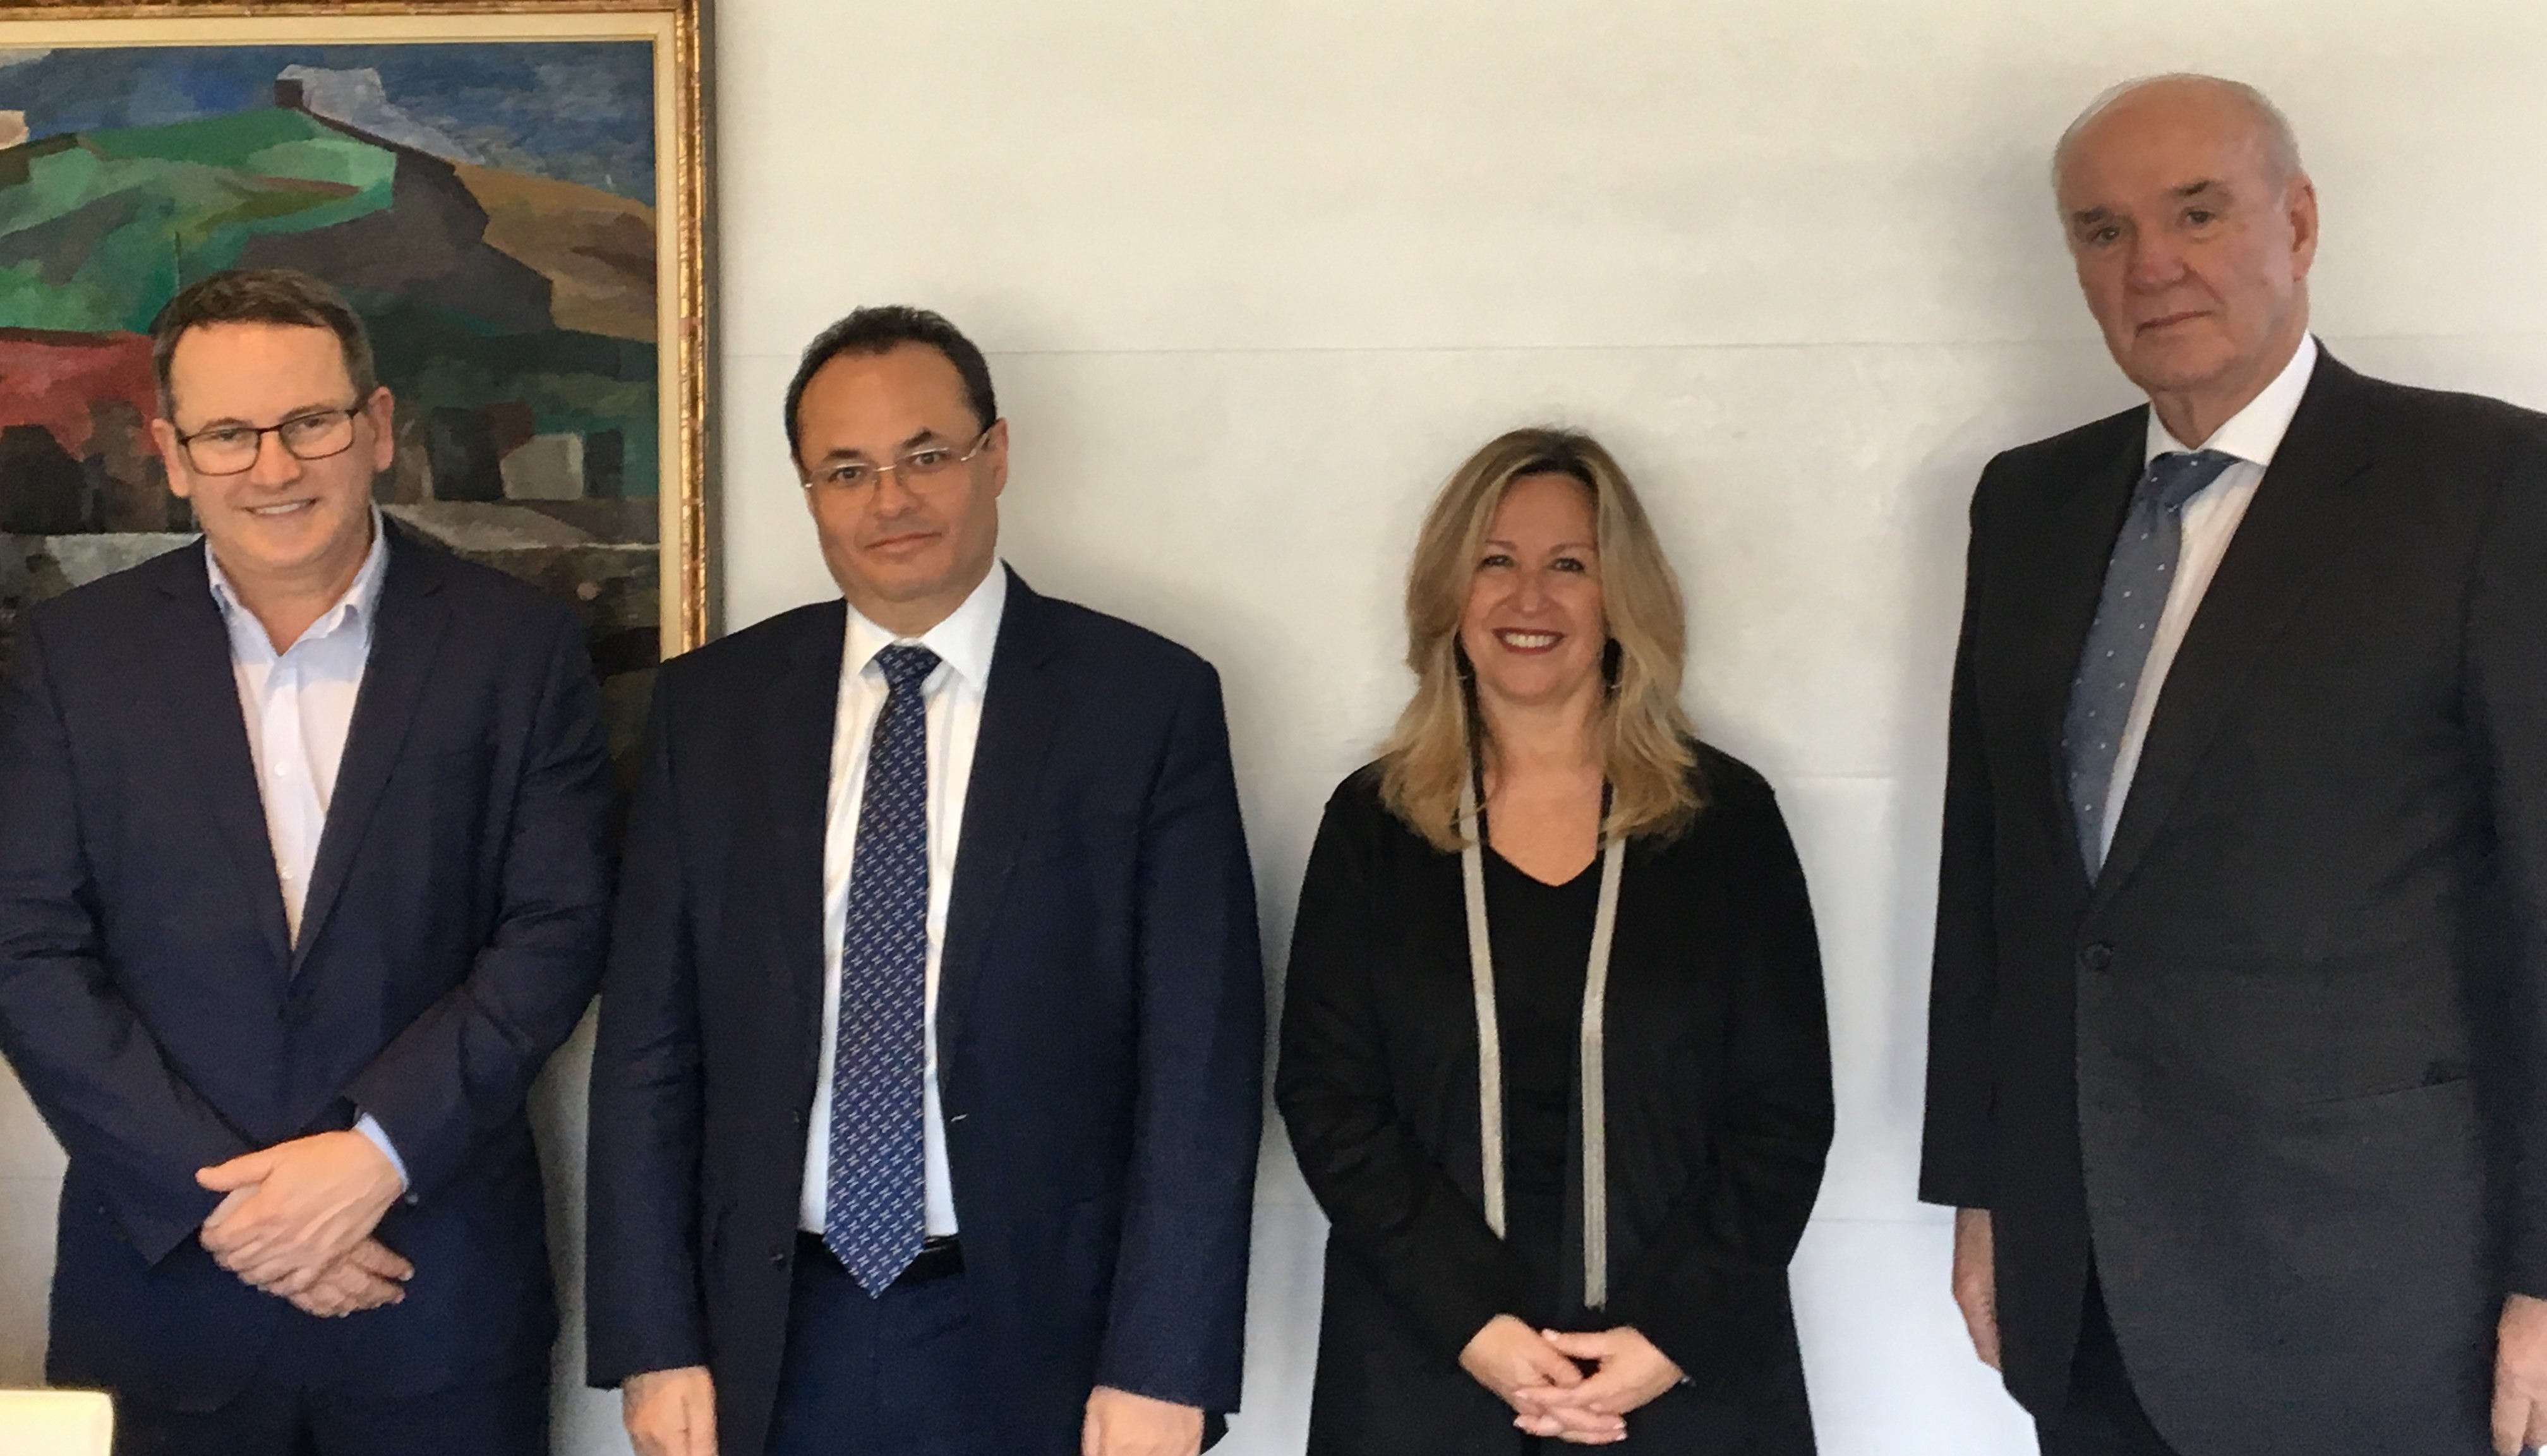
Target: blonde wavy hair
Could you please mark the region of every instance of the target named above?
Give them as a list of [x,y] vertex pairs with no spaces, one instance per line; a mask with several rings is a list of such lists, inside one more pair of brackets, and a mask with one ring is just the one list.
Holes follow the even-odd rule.
[[1493,515],[1513,482],[1530,474],[1561,474],[1582,483],[1593,495],[1601,601],[1617,664],[1594,728],[1613,795],[1605,832],[1618,836],[1678,834],[1705,805],[1695,772],[1694,732],[1679,703],[1686,643],[1685,610],[1680,585],[1643,508],[1617,461],[1590,435],[1548,427],[1512,430],[1483,447],[1454,472],[1434,501],[1420,533],[1407,583],[1408,663],[1418,684],[1381,755],[1381,795],[1389,810],[1436,847],[1452,852],[1464,848],[1456,809],[1473,750],[1490,758],[1495,748],[1474,703],[1473,685],[1458,637],[1472,577]]

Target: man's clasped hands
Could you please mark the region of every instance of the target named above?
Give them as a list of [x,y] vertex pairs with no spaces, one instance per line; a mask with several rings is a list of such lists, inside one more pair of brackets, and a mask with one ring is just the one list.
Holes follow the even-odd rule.
[[198,1183],[224,1196],[201,1228],[199,1240],[220,1265],[260,1290],[282,1297],[312,1316],[337,1317],[398,1303],[414,1266],[372,1237],[379,1223],[404,1190],[399,1172],[379,1147],[358,1131],[314,1134],[248,1154],[197,1172]]

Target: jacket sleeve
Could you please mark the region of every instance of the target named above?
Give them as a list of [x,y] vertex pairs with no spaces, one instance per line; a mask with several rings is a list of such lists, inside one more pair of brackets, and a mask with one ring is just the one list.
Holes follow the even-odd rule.
[[491,927],[468,977],[405,1029],[348,1084],[343,1095],[379,1122],[407,1169],[410,1198],[424,1202],[462,1167],[480,1139],[519,1116],[531,1082],[580,1019],[601,969],[609,880],[608,822],[613,785],[597,687],[577,626],[570,619],[559,624],[522,756]]
[[1818,1193],[1835,1121],[1825,1005],[1816,932],[1802,871],[1774,799],[1763,790],[1756,805],[1724,806],[1746,819],[1734,867],[1732,986],[1721,1054],[1722,1074],[1710,1135],[1715,1161],[1712,1176],[1697,1180],[1668,1213],[1645,1253],[1622,1281],[1608,1311],[1615,1324],[1633,1326],[1697,1382],[1735,1375],[1759,1352],[1785,1344],[1790,1318],[1787,1271]]
[[0,1045],[50,1129],[85,1174],[104,1190],[120,1229],[146,1260],[156,1264],[197,1231],[219,1200],[195,1183],[196,1170],[250,1152],[250,1145],[184,1080],[119,988],[104,944],[100,896],[84,846],[73,745],[50,683],[40,614],[22,618],[16,657],[0,700]]
[[1216,1413],[1238,1409],[1253,1200],[1262,1130],[1265,995],[1254,890],[1217,677],[1204,666],[1180,696],[1141,818],[1136,913],[1139,1076],[1124,1217],[1097,1383]]
[[1402,1119],[1393,1094],[1374,980],[1386,972],[1374,950],[1387,916],[1403,913],[1390,886],[1380,883],[1353,821],[1363,816],[1350,786],[1329,803],[1306,870],[1287,970],[1275,1094],[1302,1175],[1331,1222],[1330,1238],[1409,1320],[1438,1359],[1451,1364],[1483,1326],[1499,1315],[1519,1312],[1526,1273],[1477,1209]]
[[2470,594],[2466,650],[2467,718],[2481,744],[2491,802],[2495,880],[2505,936],[2484,995],[2496,1007],[2488,1052],[2510,1063],[2486,1075],[2490,1100],[2507,1122],[2496,1142],[2510,1151],[2507,1290],[2547,1299],[2547,438],[2539,438],[2518,457],[2500,488]]
[[667,670],[658,678],[650,719],[650,739],[631,814],[591,1073],[588,1138],[586,1296],[588,1383],[607,1390],[635,1374],[706,1364],[699,1231],[703,1112],[702,1053],[688,886],[679,832]]
[[1995,1068],[1991,1033],[1996,993],[1992,793],[1980,727],[1976,685],[1976,629],[1983,592],[1985,475],[1974,503],[1963,618],[1951,692],[1947,773],[1929,1010],[1925,1116],[1918,1195],[1923,1201],[1961,1208],[1988,1208],[1992,1205],[1995,1161],[1994,1111]]

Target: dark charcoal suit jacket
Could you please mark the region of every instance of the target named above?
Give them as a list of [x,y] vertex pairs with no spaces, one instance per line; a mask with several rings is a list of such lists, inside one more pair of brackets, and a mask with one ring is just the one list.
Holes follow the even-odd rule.
[[394,1399],[545,1367],[555,1328],[538,1166],[523,1106],[529,1082],[577,1021],[600,970],[608,889],[609,762],[581,627],[567,609],[528,586],[423,544],[394,525],[371,651],[296,945],[291,944],[222,623],[196,544],[38,606],[24,617],[0,719],[0,1044],[69,1157],[61,1198],[47,1377],[186,1410],[215,1410],[244,1385],[285,1321],[308,1319],[219,1268],[194,1236],[219,1199],[195,1184],[196,1169],[301,1135],[351,1127],[357,1108],[376,1117],[407,1165],[412,1195],[384,1218],[377,1237],[416,1264],[404,1303],[319,1326],[334,1391]]
[[[935,1021],[940,1086],[984,1407],[1017,1456],[1076,1456],[1087,1398],[1099,1383],[1223,1413],[1237,1408],[1252,1194],[1260,1136],[1263,992],[1252,886],[1215,673],[1192,653],[1129,624],[1034,593],[1010,577],[959,840]],[[659,681],[603,993],[591,1111],[589,1380],[606,1388],[645,1371],[706,1364],[716,1381],[719,1449],[742,1456],[763,1449],[781,1369],[809,1112],[817,1078],[823,979],[823,837],[846,609],[835,600],[787,613],[668,663]]]
[[2377,383],[2325,358],[2171,666],[2106,866],[2090,884],[2072,834],[2060,747],[2066,694],[2144,450],[2145,411],[2134,410],[1998,457],[1977,487],[1953,713],[1934,977],[1922,1197],[1993,1212],[2006,1385],[2038,1416],[2062,1406],[2092,1253],[2132,1378],[2154,1424],[2185,1456],[2370,1456],[2485,1450],[2493,1325],[2507,1292],[2547,1295],[2547,419],[2497,402]]

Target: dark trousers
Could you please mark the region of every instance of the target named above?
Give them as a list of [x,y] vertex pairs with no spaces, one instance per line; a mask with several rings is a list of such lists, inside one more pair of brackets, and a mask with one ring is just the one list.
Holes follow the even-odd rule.
[[2049,1422],[2037,1421],[2041,1456],[2175,1456],[2146,1414],[2131,1384],[2098,1280],[2091,1269],[2082,1312],[2082,1325],[2067,1396],[2060,1414]]
[[787,1336],[767,1456],[998,1456],[985,1426],[973,1362],[966,1282],[961,1272],[921,1282],[900,1283],[871,1298],[814,1237],[800,1237],[791,1295]]
[[214,1413],[183,1413],[117,1397],[114,1456],[548,1456],[548,1371],[539,1369],[496,1382],[466,1384],[412,1399],[381,1400],[311,1389],[289,1371],[289,1361],[271,1361],[237,1398]]

